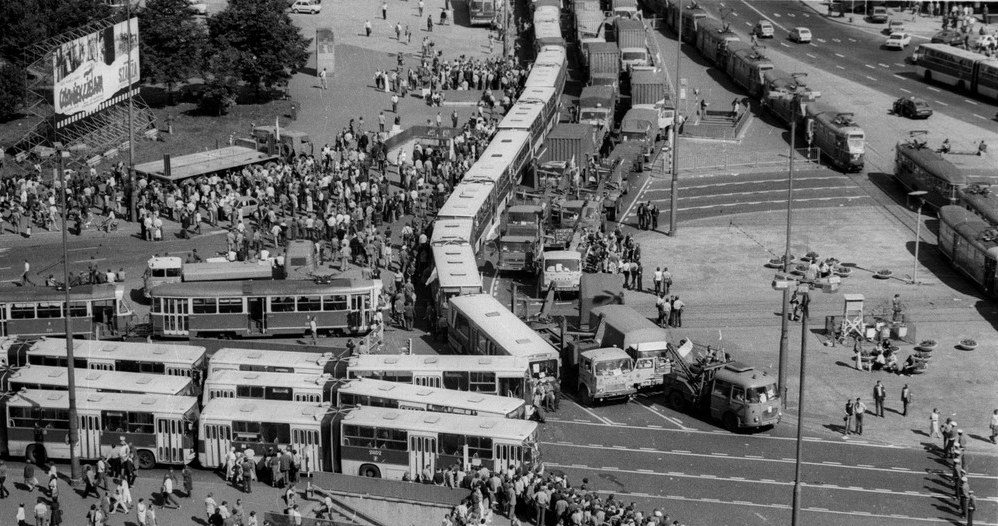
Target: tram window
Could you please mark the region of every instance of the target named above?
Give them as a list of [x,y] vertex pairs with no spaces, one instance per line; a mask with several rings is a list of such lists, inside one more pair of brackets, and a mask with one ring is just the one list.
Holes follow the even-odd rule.
[[15,303],[11,305],[10,312],[10,319],[31,319],[35,318],[35,304],[31,303]]
[[243,313],[243,302],[242,298],[218,298],[218,314],[238,314]]
[[463,454],[464,439],[463,435],[440,433],[439,436],[439,446],[441,454],[452,456]]
[[71,317],[88,317],[88,312],[87,303],[83,302],[71,302],[69,310]]
[[192,313],[197,314],[216,314],[218,309],[216,299],[214,298],[193,298]]
[[304,296],[298,298],[297,302],[298,310],[302,312],[309,311],[317,311],[321,310],[321,297],[317,296]]
[[271,300],[271,312],[294,312],[295,308],[295,298],[291,297],[273,297]]
[[151,302],[151,312],[158,313],[162,312],[162,298],[153,298]]
[[58,318],[62,317],[62,304],[58,302],[42,302],[37,305],[37,318]]
[[323,311],[340,311],[347,310],[347,297],[342,295],[338,295],[334,296],[325,296],[322,298],[323,302]]

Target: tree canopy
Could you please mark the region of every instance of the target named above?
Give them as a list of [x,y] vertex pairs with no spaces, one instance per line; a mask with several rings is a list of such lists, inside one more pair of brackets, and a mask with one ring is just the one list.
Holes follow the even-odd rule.
[[200,76],[206,66],[205,60],[208,38],[207,29],[204,24],[195,18],[195,12],[187,0],[148,0],[146,7],[139,11],[139,25],[141,68],[144,79],[166,84],[171,91],[174,85],[186,82],[192,77]]

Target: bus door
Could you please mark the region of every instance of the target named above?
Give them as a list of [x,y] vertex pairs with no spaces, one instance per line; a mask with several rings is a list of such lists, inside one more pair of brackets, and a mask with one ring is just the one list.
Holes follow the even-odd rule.
[[179,419],[158,419],[156,425],[157,461],[161,463],[183,463],[187,460],[184,454],[184,422]]
[[492,468],[494,472],[500,472],[504,471],[512,465],[517,467],[521,464],[522,454],[522,446],[518,445],[501,443],[494,443],[494,465]]
[[428,469],[430,473],[435,473],[435,463],[437,455],[437,439],[435,435],[420,435],[409,431],[409,468],[410,474],[420,474],[424,467]]
[[79,415],[79,449],[80,457],[84,459],[92,459],[99,458],[101,454],[101,446],[100,442],[101,428],[98,415]]
[[442,387],[441,376],[429,374],[414,374],[413,379],[413,384],[418,386],[433,387],[438,388]]
[[[292,429],[292,448],[299,452],[302,456],[303,462],[306,462],[311,469],[315,471],[321,471],[323,466],[321,454],[322,450],[320,439],[320,433],[318,429]],[[302,470],[305,470],[303,465]]]
[[231,427],[227,425],[215,424],[206,424],[204,427],[204,447],[205,463],[203,467],[214,467],[224,465],[226,455],[229,449],[232,437]]
[[266,329],[266,307],[267,297],[247,297],[249,317],[249,331],[254,332],[264,332]]
[[87,368],[92,370],[115,371],[116,369],[115,362],[90,359],[87,362]]

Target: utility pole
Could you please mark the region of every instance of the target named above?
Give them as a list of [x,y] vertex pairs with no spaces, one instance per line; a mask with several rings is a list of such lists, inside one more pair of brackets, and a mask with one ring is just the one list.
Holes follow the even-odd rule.
[[795,474],[792,507],[792,526],[800,525],[799,519],[801,503],[801,484],[802,450],[803,443],[802,434],[803,425],[806,367],[806,361],[808,326],[808,308],[803,311],[802,322],[801,350],[800,365],[799,390],[797,418],[795,469]]
[[[668,234],[671,237],[676,235],[678,228],[677,222],[678,192],[678,149],[679,140],[678,103],[673,124],[672,165],[672,173],[670,193],[670,225]],[[682,5],[680,2],[677,6],[678,25],[677,36],[677,55],[675,76],[676,90],[677,97],[680,93],[680,82],[682,51],[682,30],[683,26]]]
[[131,27],[130,5],[132,0],[125,0],[125,5],[128,45],[126,54],[127,66],[127,87],[126,87],[128,102],[128,168],[130,195],[129,216],[129,220],[133,222],[138,221],[137,208],[138,191],[134,167],[134,141],[133,118],[133,96],[132,91],[133,79],[132,62],[131,58],[133,42],[133,36]]
[[[795,143],[797,119],[797,114],[800,102],[800,93],[795,93],[791,107],[790,154],[788,177],[787,194],[786,237],[782,268],[784,275],[789,275],[790,269],[792,225]],[[784,410],[787,403],[786,373],[788,348],[789,312],[790,289],[783,289],[782,306],[781,333],[779,345],[778,370],[778,393],[781,397]],[[794,74],[795,78],[803,74]]]
[[66,346],[67,364],[68,408],[68,424],[70,452],[70,483],[72,487],[78,487],[82,478],[80,461],[78,456],[79,434],[79,426],[75,386],[74,344],[70,310],[70,291],[67,230],[66,185],[64,162],[64,158],[68,153],[61,142],[56,142],[59,166],[60,196],[61,214],[63,270],[64,289],[65,295],[64,326]]

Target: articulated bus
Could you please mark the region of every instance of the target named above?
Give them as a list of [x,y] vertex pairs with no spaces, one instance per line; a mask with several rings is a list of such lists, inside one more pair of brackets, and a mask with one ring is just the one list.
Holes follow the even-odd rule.
[[[496,196],[493,192],[494,184],[487,181],[479,180],[468,182],[462,182],[455,186],[451,195],[438,212],[433,234],[435,239],[441,221],[452,221],[448,224],[456,225],[455,221],[471,223],[470,237],[463,240],[474,248],[476,253],[482,248],[498,225],[498,216],[492,212],[499,206],[495,200]],[[462,226],[461,235],[468,234]]]
[[920,44],[911,57],[916,67],[916,72],[927,81],[935,80],[968,92],[991,98],[998,98],[998,60],[975,52],[940,43]]
[[267,400],[252,400],[233,398],[215,398],[206,402],[201,413],[198,439],[199,445],[198,456],[201,467],[211,469],[225,465],[226,456],[231,448],[252,450],[257,458],[261,458],[271,450],[277,452],[280,448],[289,447],[300,453],[311,471],[332,471],[330,444],[332,409],[328,403]]
[[331,401],[331,389],[335,381],[330,374],[308,375],[299,373],[220,370],[210,374],[205,382],[204,392],[206,401],[217,398],[256,399],[311,402]]
[[[206,349],[199,346],[113,341],[90,340],[82,341],[74,340],[74,364],[77,369],[90,369],[188,377],[197,385],[202,381],[206,358]],[[9,357],[8,361],[13,367],[26,364],[43,366],[66,367],[68,363],[66,356],[66,340],[61,338],[46,338],[35,342],[29,347],[16,349],[13,345],[8,353]]]
[[951,263],[956,268],[970,278],[992,299],[998,298],[998,229],[983,220],[972,212],[959,206],[943,206],[939,211],[939,225],[938,248]]
[[524,89],[517,101],[500,122],[497,128],[501,130],[517,130],[530,132],[533,155],[540,152],[545,138],[557,122],[560,110],[558,94],[553,87],[537,87],[535,88]]
[[558,351],[490,294],[477,294],[452,297],[450,301],[451,306],[448,327],[448,340],[452,348],[458,353],[472,355],[512,356],[528,360],[530,364],[530,373],[533,378],[543,375],[553,378],[558,378],[560,373],[560,356]]
[[526,406],[522,399],[502,396],[401,383],[367,378],[350,380],[337,387],[337,405],[343,409],[350,406],[379,407],[480,416],[521,419],[526,417]]
[[[80,392],[77,397],[79,428],[78,456],[83,460],[96,460],[102,456],[110,455],[113,448],[123,441],[129,444],[141,469],[149,469],[158,464],[181,465],[191,462],[195,456],[195,426],[198,419],[198,398],[189,396],[147,395],[116,393]],[[65,391],[39,390],[24,390],[13,395],[5,402],[6,434],[0,442],[1,453],[15,457],[20,457],[33,464],[42,465],[49,459],[66,459],[70,457],[68,434],[69,424],[69,393]]]
[[432,246],[432,252],[434,263],[434,269],[429,281],[433,295],[435,308],[438,318],[437,323],[440,328],[446,324],[449,301],[451,297],[467,294],[483,293],[483,283],[479,272],[475,253],[469,245],[456,245],[446,245]]
[[329,284],[300,281],[242,281],[163,284],[151,290],[152,305],[150,314],[153,335],[168,338],[212,335],[261,337],[279,335],[304,335],[308,329],[310,316],[315,318],[320,332],[334,331],[355,334],[365,333],[373,327],[382,287],[381,280],[334,279]]
[[504,396],[524,399],[528,404],[532,395],[528,360],[509,356],[406,355],[361,355],[350,358],[346,376],[351,379],[366,378],[423,386]]
[[[189,377],[183,376],[88,369],[75,371],[75,388],[81,392],[95,392],[187,396],[198,396],[198,390]],[[19,368],[10,368],[3,373],[2,384],[6,392],[17,392],[23,389],[38,389],[68,391],[68,373],[65,367],[37,365],[29,365]]]
[[317,376],[333,373],[337,359],[332,353],[321,353],[229,348],[221,348],[212,355],[208,365],[209,376],[225,370],[284,373]]
[[485,467],[495,472],[533,462],[540,457],[537,450],[538,432],[536,422],[498,417],[489,417],[399,410],[384,408],[364,407],[350,412],[338,422],[341,473],[377,478],[400,479],[407,473],[412,477],[427,468],[433,473],[437,468],[457,464],[466,469]]
[[496,14],[496,9],[494,0],[469,0],[470,23],[472,26],[481,25],[487,25],[491,24]]
[[134,312],[125,298],[125,287],[115,284],[74,286],[70,292],[70,303],[67,310],[65,291],[47,287],[12,287],[0,289],[0,336],[16,335],[25,338],[43,336],[65,336],[65,318],[68,313],[71,318],[71,326],[74,336],[89,338],[99,338],[108,334],[116,334],[125,329]]

